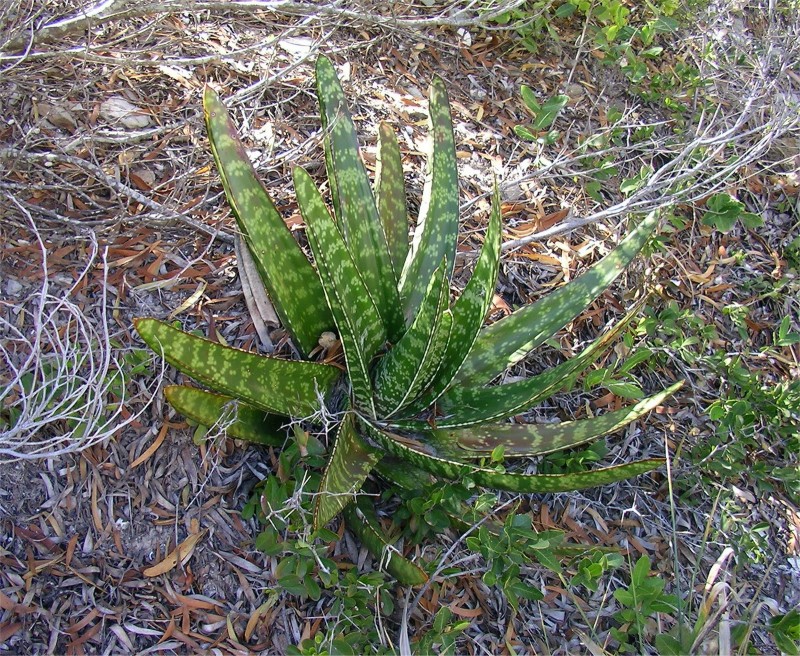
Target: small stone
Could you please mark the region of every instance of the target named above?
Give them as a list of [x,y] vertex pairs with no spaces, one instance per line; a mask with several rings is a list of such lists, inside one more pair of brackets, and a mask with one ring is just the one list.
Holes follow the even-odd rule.
[[6,293],[10,296],[17,296],[21,293],[23,289],[23,285],[15,280],[11,279],[6,282]]

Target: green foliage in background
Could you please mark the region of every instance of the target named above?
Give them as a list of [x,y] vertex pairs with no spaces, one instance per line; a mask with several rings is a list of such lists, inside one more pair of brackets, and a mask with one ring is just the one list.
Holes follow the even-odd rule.
[[[591,443],[641,417],[663,402],[680,384],[624,408],[591,419],[551,425],[502,423],[551,395],[588,368],[612,344],[639,309],[640,305],[576,356],[535,377],[497,386],[489,383],[552,336],[593,302],[630,263],[655,230],[659,217],[649,214],[612,252],[579,277],[544,298],[484,327],[494,293],[500,260],[501,220],[499,196],[496,190],[483,247],[464,291],[453,301],[451,291],[459,224],[458,182],[453,131],[444,83],[436,78],[431,85],[429,109],[432,145],[424,194],[410,245],[400,151],[393,131],[384,124],[379,131],[379,168],[373,188],[360,156],[355,131],[335,69],[327,57],[317,59],[316,74],[332,213],[309,174],[298,166],[292,173],[313,262],[306,256],[258,180],[224,105],[211,89],[205,91],[204,108],[212,151],[231,207],[276,310],[304,360],[289,360],[246,352],[194,336],[156,319],[136,319],[136,329],[143,340],[173,366],[215,392],[184,386],[168,387],[165,396],[178,411],[206,427],[224,418],[229,435],[259,444],[279,446],[287,440],[281,425],[294,424],[294,447],[281,459],[283,472],[306,466],[313,472],[267,479],[262,488],[262,515],[274,529],[260,534],[257,544],[264,552],[282,557],[276,574],[283,589],[317,599],[321,590],[308,582],[312,568],[330,586],[337,572],[312,539],[333,540],[325,526],[342,511],[349,527],[395,579],[407,584],[421,584],[428,575],[390,546],[369,500],[358,494],[373,471],[402,489],[420,490],[439,478],[524,493],[571,491],[614,482],[658,468],[664,460],[656,458],[619,465],[546,474],[524,474],[508,469],[511,458],[537,456]],[[287,543],[282,536],[293,511],[313,504],[312,534],[302,542]],[[343,361],[327,363],[312,359],[322,334],[334,330],[342,345]],[[412,510],[437,531],[445,525],[441,508],[422,499]],[[327,447],[299,426],[317,422],[332,426]],[[529,595],[506,568],[496,576],[511,595]],[[290,483],[304,480],[302,490]]]

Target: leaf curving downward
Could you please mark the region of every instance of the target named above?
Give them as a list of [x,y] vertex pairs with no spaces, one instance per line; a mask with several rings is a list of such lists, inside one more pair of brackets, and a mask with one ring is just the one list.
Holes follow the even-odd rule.
[[286,440],[286,432],[283,428],[285,421],[278,416],[265,413],[236,399],[196,388],[182,385],[171,385],[164,389],[165,396],[174,409],[192,420],[207,427],[218,425],[231,437],[266,446],[281,446]]
[[353,499],[353,495],[360,489],[373,467],[381,457],[381,452],[369,446],[354,430],[354,421],[352,413],[348,413],[339,426],[337,437],[321,481],[319,491],[315,501],[313,527],[315,531],[329,522]]

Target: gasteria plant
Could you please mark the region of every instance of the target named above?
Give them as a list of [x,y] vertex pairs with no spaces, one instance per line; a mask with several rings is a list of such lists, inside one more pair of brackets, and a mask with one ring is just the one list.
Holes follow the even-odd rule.
[[395,134],[388,125],[380,125],[377,178],[373,190],[359,152],[355,131],[334,66],[323,56],[315,64],[333,216],[309,174],[297,166],[292,175],[314,263],[308,260],[258,180],[230,118],[217,94],[208,87],[204,95],[205,118],[212,150],[229,203],[279,317],[305,358],[316,349],[322,333],[336,331],[344,353],[344,367],[313,360],[288,360],[238,350],[182,332],[170,324],[150,318],[135,320],[136,329],[144,341],[177,369],[219,393],[181,385],[166,388],[167,399],[179,412],[205,425],[213,425],[235,403],[235,419],[226,427],[229,435],[262,444],[281,444],[281,424],[323,413],[337,419],[336,435],[315,499],[313,527],[321,528],[343,510],[349,526],[372,551],[383,552],[387,570],[405,584],[424,582],[423,571],[388,548],[367,503],[351,503],[372,470],[401,486],[412,487],[432,476],[471,480],[478,485],[529,493],[570,491],[614,482],[660,467],[658,458],[576,473],[549,475],[515,473],[477,461],[486,455],[534,456],[581,445],[629,424],[662,402],[678,385],[628,407],[592,419],[545,426],[502,422],[551,395],[587,367],[612,343],[639,307],[576,356],[542,374],[517,382],[490,386],[491,381],[553,335],[588,306],[626,268],[657,226],[657,216],[649,215],[615,249],[584,274],[540,300],[484,327],[497,281],[501,238],[501,210],[496,188],[484,244],[469,282],[455,302],[450,300],[459,222],[458,182],[454,138],[445,84],[437,77],[430,87],[429,111],[432,146],[420,212],[410,246],[401,157]]

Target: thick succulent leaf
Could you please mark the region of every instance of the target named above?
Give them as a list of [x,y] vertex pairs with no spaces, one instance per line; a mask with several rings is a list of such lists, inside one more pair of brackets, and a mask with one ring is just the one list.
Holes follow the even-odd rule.
[[345,507],[343,513],[347,526],[354,534],[367,548],[380,565],[384,569],[400,583],[404,585],[421,585],[428,580],[427,574],[419,567],[404,557],[386,540],[368,499],[358,497],[356,504]]
[[381,458],[381,452],[371,447],[356,433],[352,414],[348,413],[339,426],[337,437],[321,481],[315,504],[313,525],[315,530],[325,525],[332,519],[352,500],[354,495],[361,487],[375,464]]
[[390,454],[407,461],[415,466],[448,479],[459,480],[468,477],[478,485],[516,492],[527,493],[548,493],[574,491],[616,482],[653,470],[663,465],[664,459],[659,458],[649,459],[577,473],[559,474],[524,474],[499,471],[447,458],[437,454],[431,445],[382,430],[364,421],[369,436],[382,446]]
[[442,363],[434,379],[422,397],[411,406],[407,414],[420,412],[431,405],[448,387],[470,351],[489,310],[496,286],[499,264],[501,233],[501,214],[499,192],[495,186],[490,221],[481,253],[470,280],[461,295],[456,301],[452,309],[453,318],[452,329]]
[[423,363],[430,357],[430,351],[437,346],[438,329],[449,302],[449,292],[446,274],[446,264],[443,260],[429,283],[425,298],[413,323],[396,345],[383,357],[377,367],[375,378],[375,390],[376,402],[382,414],[388,416],[414,397],[424,383]]
[[420,490],[434,480],[429,472],[413,466],[409,463],[393,456],[388,455],[384,455],[379,462],[375,465],[374,472],[376,473],[387,481],[407,490]]
[[450,110],[445,85],[441,79],[435,78],[430,88],[429,103],[429,118],[431,133],[431,146],[421,207],[410,251],[400,281],[400,290],[407,324],[411,323],[424,297],[428,281],[444,256],[449,264],[447,275],[449,281],[452,277],[458,229],[459,209],[459,192],[455,146]]
[[356,130],[346,104],[344,93],[332,63],[323,55],[316,62],[316,83],[324,131],[324,142],[329,179],[334,196],[334,211],[346,244],[360,273],[376,305],[390,339],[395,342],[402,335],[405,326],[402,316],[398,290],[386,240],[367,172],[359,154]]
[[[435,419],[438,428],[458,428],[487,423],[507,418],[550,396],[563,386],[571,378],[586,368],[607,349],[642,307],[644,301],[640,301],[623,319],[599,337],[579,354],[541,374],[515,383],[488,387],[456,387],[449,390],[441,397],[438,406],[444,416]],[[397,422],[399,426],[405,422]]]
[[657,394],[649,397],[629,407],[617,411],[609,412],[594,418],[557,424],[512,424],[488,425],[452,430],[435,429],[431,431],[432,441],[438,453],[457,457],[485,455],[502,446],[505,457],[537,456],[579,446],[622,428],[641,417],[660,404],[682,386],[682,381]]
[[520,308],[512,314],[484,328],[479,335],[470,353],[456,376],[457,383],[471,385],[484,384],[525,357],[527,353],[543,343],[589,306],[625,269],[647,241],[658,223],[658,213],[651,213],[610,253],[579,277],[557,289],[533,304]]
[[409,229],[404,180],[401,156],[395,132],[388,124],[380,123],[375,186],[378,210],[389,251],[392,267],[395,273],[395,284],[399,280],[408,254],[409,240]]
[[147,345],[180,371],[219,392],[239,399],[260,410],[288,416],[303,417],[316,414],[340,373],[336,367],[319,363],[285,360],[261,355],[222,345],[184,332],[166,323],[153,319],[134,319],[134,326]]
[[282,446],[286,440],[286,432],[283,427],[286,422],[285,418],[266,413],[230,397],[183,385],[169,385],[164,390],[165,396],[176,411],[194,421],[208,427],[218,425],[231,437],[266,446]]
[[302,168],[296,167],[293,172],[294,183],[301,211],[307,225],[307,233],[323,285],[324,292],[332,309],[344,350],[355,401],[359,407],[374,415],[371,380],[369,370],[370,361],[386,338],[381,319],[371,296],[343,240],[341,235],[312,179]]
[[332,328],[333,318],[326,304],[319,278],[284,222],[257,176],[227,111],[215,92],[207,87],[204,94],[204,111],[212,152],[223,183],[226,195],[240,230],[244,236],[257,265],[260,277],[283,324],[293,336],[299,349],[306,355],[316,347],[320,334]]
[[[406,490],[413,491],[420,491],[433,480],[431,473],[392,456],[387,455],[377,464],[374,471],[387,481]],[[498,537],[502,534],[503,524],[493,519],[488,519],[466,503],[462,503],[459,511],[455,513],[447,512],[454,526],[463,531],[471,529],[475,524],[479,522],[488,529],[490,533]],[[611,547],[602,547],[577,544],[559,543],[551,545],[555,553],[570,557],[582,554],[592,549],[613,553],[619,552],[619,548]]]

